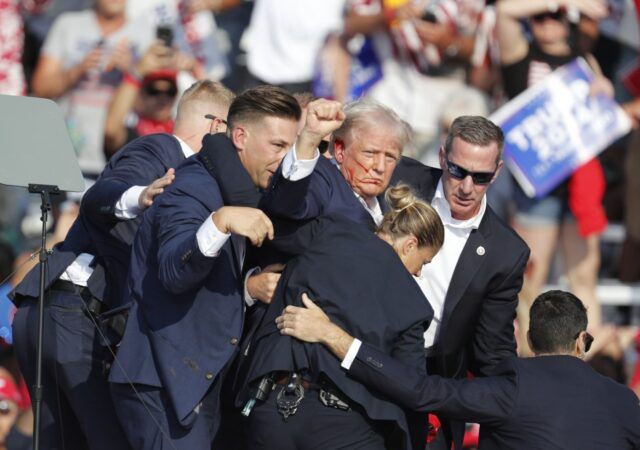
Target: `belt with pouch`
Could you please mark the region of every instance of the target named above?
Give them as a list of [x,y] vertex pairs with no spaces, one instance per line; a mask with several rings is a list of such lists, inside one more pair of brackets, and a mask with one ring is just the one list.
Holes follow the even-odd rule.
[[241,413],[245,417],[249,416],[253,408],[257,401],[266,401],[273,392],[277,391],[276,406],[278,411],[283,417],[285,421],[291,416],[295,414],[307,390],[317,390],[319,394],[319,399],[322,404],[328,407],[340,409],[348,412],[351,408],[340,391],[327,381],[321,380],[318,384],[303,378],[298,373],[290,372],[274,372],[263,377],[256,386],[254,394],[246,403]]
[[[324,378],[320,379],[317,383],[301,377],[297,382],[306,390],[317,390],[319,394],[319,401],[325,406],[342,410],[347,411],[351,409],[346,396],[331,382]],[[277,372],[273,378],[275,385],[287,386],[291,381],[292,372]]]
[[99,316],[102,312],[106,311],[106,304],[92,294],[90,290],[86,287],[76,285],[70,281],[58,279],[53,283],[51,284],[50,289],[63,292],[67,292],[77,294],[84,300],[87,310],[95,317]]
[[113,310],[109,310],[106,304],[93,295],[87,287],[79,286],[69,281],[57,279],[50,287],[52,290],[73,293],[81,296],[85,303],[87,311],[93,318],[97,318],[104,313],[106,313],[100,320],[107,328],[115,334],[114,342],[119,342],[124,333],[127,321],[129,306],[121,307]]

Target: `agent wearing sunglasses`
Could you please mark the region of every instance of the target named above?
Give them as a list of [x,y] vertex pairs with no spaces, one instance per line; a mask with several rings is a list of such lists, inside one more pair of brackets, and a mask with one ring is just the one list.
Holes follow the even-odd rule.
[[443,416],[481,424],[480,450],[527,449],[597,450],[604,449],[640,449],[640,406],[634,393],[626,387],[600,375],[583,360],[593,339],[587,331],[587,314],[583,303],[570,292],[550,291],[539,296],[531,306],[528,338],[536,356],[532,358],[509,358],[499,365],[494,376],[469,380],[448,380],[438,376],[424,376],[371,346],[351,336],[335,324],[307,297],[304,301],[307,308],[288,306],[276,321],[281,333],[309,342],[320,342],[342,360],[342,367],[352,376],[411,409],[436,412]]
[[[525,279],[522,299],[529,304],[545,284],[549,268],[558,248],[560,251],[569,281],[570,289],[584,301],[589,312],[589,322],[594,332],[601,325],[600,310],[595,290],[599,266],[599,235],[607,223],[602,203],[605,181],[600,163],[595,158],[577,170],[572,176],[542,199],[530,199],[515,181],[512,196],[516,209],[513,219],[513,227],[531,248],[531,268]],[[541,81],[554,70],[580,56],[584,56],[596,75],[591,91],[611,95],[613,90],[609,81],[602,75],[595,58],[581,50],[572,34],[580,33],[580,24],[602,18],[607,15],[607,3],[602,0],[563,0],[553,1],[501,0],[497,5],[497,32],[505,91],[512,98]],[[583,20],[575,27],[569,23],[572,10],[582,16]],[[521,331],[526,328],[526,306],[518,317]],[[528,353],[526,337],[521,334],[519,343],[524,352]],[[530,41],[521,23],[527,20],[532,36]]]
[[[470,370],[477,376],[488,376],[499,362],[516,354],[513,325],[518,294],[522,285],[522,277],[529,255],[528,247],[510,228],[501,221],[487,203],[485,193],[502,168],[501,155],[504,137],[501,129],[487,119],[479,116],[461,116],[453,122],[439,156],[440,170],[426,167],[412,160],[403,158],[395,171],[392,182],[403,181],[415,187],[424,199],[430,200],[443,221],[445,232],[444,246],[431,263],[423,267],[421,276],[417,280],[434,311],[434,318],[424,336],[428,371],[449,378],[464,378]],[[449,441],[454,440],[460,447],[465,423],[443,421],[442,432],[429,448],[450,448]]]

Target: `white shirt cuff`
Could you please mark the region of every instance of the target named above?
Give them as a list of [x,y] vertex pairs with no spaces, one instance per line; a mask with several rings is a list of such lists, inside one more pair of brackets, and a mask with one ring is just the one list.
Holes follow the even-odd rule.
[[247,307],[250,307],[254,305],[258,300],[251,297],[248,291],[247,286],[247,282],[250,276],[251,276],[260,272],[261,271],[260,267],[257,267],[250,269],[247,273],[244,280],[244,300]]
[[320,156],[318,149],[316,149],[314,158],[309,160],[298,160],[296,156],[295,145],[288,151],[283,160],[282,165],[282,174],[284,178],[293,181],[298,181],[310,175],[314,170]]
[[349,370],[359,351],[362,343],[359,339],[355,338],[354,339],[348,350],[346,355],[341,364],[344,369]]
[[212,214],[203,223],[197,231],[196,235],[198,246],[203,255],[209,257],[217,257],[221,249],[230,237],[232,235],[228,233],[223,233],[217,229],[212,219]]
[[147,186],[133,186],[125,191],[115,206],[115,216],[119,219],[132,219],[137,217],[141,211],[139,204],[139,199],[140,195]]

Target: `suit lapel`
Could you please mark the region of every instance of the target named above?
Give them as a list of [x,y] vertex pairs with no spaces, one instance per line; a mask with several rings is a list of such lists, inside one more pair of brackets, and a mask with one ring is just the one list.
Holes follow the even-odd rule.
[[363,223],[366,226],[372,231],[375,232],[377,228],[377,226],[373,218],[369,212],[363,207],[365,206],[360,205],[360,208],[362,212],[362,221],[359,223]]
[[488,206],[479,228],[472,231],[463,249],[453,274],[445,299],[443,317],[443,325],[448,319],[455,308],[465,293],[468,286],[482,264],[486,261],[487,255],[487,242],[490,228],[488,224],[490,220]]
[[242,269],[246,244],[243,237],[236,235],[232,235],[230,241],[233,258],[236,268],[241,275],[242,273]]

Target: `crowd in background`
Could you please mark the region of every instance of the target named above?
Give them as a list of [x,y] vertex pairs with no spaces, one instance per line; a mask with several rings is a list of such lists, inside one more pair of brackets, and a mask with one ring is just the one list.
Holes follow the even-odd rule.
[[[55,100],[61,108],[88,187],[117,150],[140,135],[172,131],[176,99],[195,79],[218,79],[236,93],[260,84],[278,85],[291,92],[346,102],[366,95],[393,109],[413,130],[413,141],[403,154],[438,167],[438,151],[452,121],[460,115],[488,115],[561,65],[581,56],[604,77],[600,89],[615,97],[636,124],[640,119],[640,15],[632,0],[496,0],[128,0],[0,0],[0,94],[36,96]],[[635,128],[540,201],[529,199],[506,170],[488,192],[491,205],[524,238],[532,252],[521,297],[520,320],[546,283],[563,275],[571,288],[589,307],[589,322],[595,336],[593,364],[604,373],[640,391],[640,306],[600,307],[596,292],[599,279],[615,278],[624,283],[640,283],[640,203],[635,197],[640,167],[640,132]],[[0,284],[0,295],[5,295],[36,260],[29,257],[38,245],[40,226],[39,198],[31,198],[23,189],[0,186]],[[0,420],[7,416],[17,421],[13,435],[30,434],[29,402],[11,355],[10,341],[0,347],[0,407]],[[55,198],[51,245],[61,241],[77,213],[79,197]],[[622,225],[625,237],[614,245],[600,238],[608,223]],[[526,339],[519,339],[519,352],[527,355]],[[9,432],[0,426],[0,440]]]

